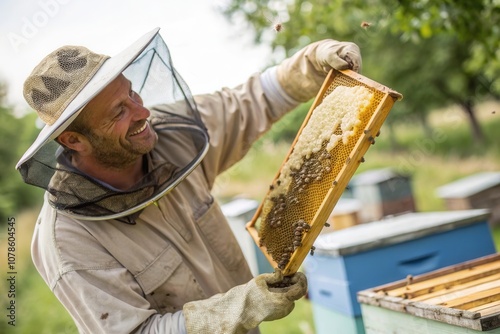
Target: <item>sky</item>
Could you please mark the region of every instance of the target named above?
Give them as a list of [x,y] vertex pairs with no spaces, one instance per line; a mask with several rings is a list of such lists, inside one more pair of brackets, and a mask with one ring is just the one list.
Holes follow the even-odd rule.
[[250,29],[243,24],[232,23],[217,10],[226,0],[118,0],[0,0],[0,81],[7,83],[9,92],[7,102],[20,111],[29,108],[22,96],[22,87],[24,80],[44,56],[63,45],[82,45],[96,52],[112,56],[120,52],[145,33],[157,27],[161,28],[160,33],[169,48],[175,67],[188,84],[193,94],[209,93],[224,87],[233,87],[243,82],[253,73],[261,70],[271,63],[273,55],[269,46],[258,46],[253,43],[253,35]]

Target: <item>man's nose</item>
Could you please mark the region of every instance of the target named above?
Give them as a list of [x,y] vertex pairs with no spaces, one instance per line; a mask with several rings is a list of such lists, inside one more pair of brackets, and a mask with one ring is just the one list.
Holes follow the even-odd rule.
[[142,99],[137,95],[138,98],[133,98],[131,97],[128,102],[129,102],[130,106],[129,105],[131,112],[132,110],[132,117],[134,121],[141,120],[148,118],[150,115],[150,111],[146,108],[143,106]]
[[150,115],[150,111],[146,108],[142,106],[136,106],[133,110],[133,120],[140,120],[147,119]]

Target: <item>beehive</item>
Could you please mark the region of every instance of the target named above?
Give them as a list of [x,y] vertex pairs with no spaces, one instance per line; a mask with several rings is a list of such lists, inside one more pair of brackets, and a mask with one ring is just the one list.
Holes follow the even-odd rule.
[[353,71],[340,71],[332,70],[327,77],[300,129],[281,167],[270,186],[269,191],[257,210],[252,220],[247,224],[247,228],[253,238],[273,266],[282,269],[285,276],[296,272],[307,255],[338,200],[358,166],[364,160],[363,156],[379,134],[380,129],[395,101],[401,99],[402,95]]
[[483,331],[487,331],[491,333],[500,333],[500,254],[493,254],[466,262],[388,284],[359,292],[358,299],[362,304],[363,314],[367,328],[372,328],[374,333],[379,333],[378,329],[398,333],[402,324],[419,323],[419,328],[405,328],[405,333],[477,333]]

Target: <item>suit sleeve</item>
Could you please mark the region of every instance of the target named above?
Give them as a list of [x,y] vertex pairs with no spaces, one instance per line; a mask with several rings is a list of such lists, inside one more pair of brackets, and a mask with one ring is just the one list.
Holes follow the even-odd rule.
[[210,138],[210,148],[202,163],[208,181],[211,188],[217,175],[221,173],[242,159],[256,140],[271,128],[273,124],[289,111],[296,107],[298,103],[283,91],[277,80],[276,73],[276,68],[272,67],[261,74],[254,74],[243,84],[231,89],[226,88],[213,94],[199,95],[195,97],[201,116],[208,130]]

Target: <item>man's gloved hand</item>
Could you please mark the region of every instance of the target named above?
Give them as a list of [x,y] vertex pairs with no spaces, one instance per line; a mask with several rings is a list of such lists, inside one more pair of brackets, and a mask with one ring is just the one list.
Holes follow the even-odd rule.
[[327,75],[331,68],[339,70],[351,69],[357,72],[361,71],[362,62],[361,55],[359,48],[356,44],[349,42],[343,42],[327,39],[310,44],[299,51],[291,57],[284,60],[281,64],[277,66],[277,76],[280,84],[287,94],[295,100],[301,102],[305,102],[312,98],[317,94]]
[[256,277],[246,284],[237,286],[225,293],[216,295],[208,299],[186,303],[183,308],[186,325],[187,333],[208,334],[216,334],[245,333],[249,330],[255,328],[263,321],[277,320],[288,315],[294,309],[294,302],[306,294],[307,290],[307,280],[305,275],[299,272],[289,277],[284,278],[278,269],[274,274],[263,274]]

